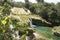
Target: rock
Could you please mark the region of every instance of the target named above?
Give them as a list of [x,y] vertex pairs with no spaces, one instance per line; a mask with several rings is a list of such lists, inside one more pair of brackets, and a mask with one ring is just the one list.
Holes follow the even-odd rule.
[[42,35],[41,35],[38,33],[33,33],[36,39],[47,39]]
[[58,27],[55,27],[51,30],[54,32],[52,32],[55,36],[60,37],[60,26],[56,26]]
[[58,37],[60,37],[60,34],[58,32],[54,32],[54,35]]
[[16,15],[12,15],[11,19],[12,17],[12,20],[15,20],[19,22],[21,21],[20,17]]
[[30,40],[30,37],[28,36],[26,36],[26,40]]
[[18,14],[16,15],[25,14],[27,15],[31,13],[30,12],[29,10],[26,11],[22,8],[13,7],[11,10],[13,14]]

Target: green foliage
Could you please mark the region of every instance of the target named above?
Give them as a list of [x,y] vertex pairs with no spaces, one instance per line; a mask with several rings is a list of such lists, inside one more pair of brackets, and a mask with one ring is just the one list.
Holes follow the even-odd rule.
[[29,0],[25,0],[26,3],[30,1]]
[[9,20],[12,20],[8,17],[10,13],[11,6],[12,5],[8,4],[7,0],[3,0],[5,1],[1,1],[4,3],[0,3],[3,5],[0,5],[0,40],[9,40],[10,39],[6,34],[5,36],[5,31],[6,33],[8,29],[6,28],[8,28],[10,23],[9,24]]
[[[59,21],[60,20],[60,3],[57,3],[56,5],[52,3],[41,3],[41,2],[39,2],[40,0],[38,1],[39,3],[31,3],[28,0],[26,0],[26,3],[25,4],[21,2],[16,2],[14,3],[14,6],[21,7],[25,6],[27,8],[33,13],[37,15],[38,15],[49,22],[52,23],[53,26],[57,26],[57,25],[60,25],[60,21]],[[23,32],[25,35],[22,36],[21,38],[21,40],[24,40],[25,39],[26,35],[30,35],[33,34],[33,30],[27,30],[27,28],[30,26],[27,24],[24,23],[22,24],[20,23],[20,24],[17,21],[14,21],[14,20],[13,21],[11,17],[8,16],[10,15],[11,12],[10,9],[11,9],[11,4],[9,2],[11,2],[13,0],[7,1],[7,0],[4,0],[4,1],[0,0],[0,2],[2,5],[0,5],[0,40],[2,40],[3,39],[4,40],[2,37],[4,37],[2,35],[5,34],[5,32],[9,32],[7,31],[10,24],[12,24],[15,27],[15,30],[18,29],[19,31]],[[10,40],[9,36],[8,36],[9,34],[7,34],[7,36],[5,35],[5,37],[8,37],[7,40]],[[22,17],[22,19],[27,19]],[[28,32],[25,31],[28,31]],[[30,32],[28,33],[28,32]],[[21,16],[22,16],[22,15]],[[6,40],[6,39],[5,39]],[[51,39],[52,40],[52,39]]]
[[59,3],[55,5],[54,3],[44,3],[38,2],[40,3],[29,3],[30,6],[29,7],[30,11],[33,13],[38,15],[49,22],[52,23],[53,26],[58,26],[60,23],[59,19],[60,21],[60,14],[59,16],[60,12],[60,8],[59,10],[60,6],[59,8],[60,4],[60,3]]
[[24,7],[25,4],[22,2],[15,2],[12,4],[16,7]]
[[58,16],[60,16],[60,2],[56,4],[56,9],[58,10],[58,14],[57,12]]
[[25,40],[26,35],[22,35],[21,40]]
[[29,9],[29,0],[25,0],[25,7]]
[[39,3],[40,2],[44,2],[44,0],[35,0]]

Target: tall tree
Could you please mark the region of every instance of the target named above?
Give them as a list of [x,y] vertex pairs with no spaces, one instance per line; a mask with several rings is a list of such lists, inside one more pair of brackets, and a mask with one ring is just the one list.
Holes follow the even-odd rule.
[[29,9],[29,0],[25,0],[25,7]]
[[56,9],[58,10],[58,14],[57,12],[58,16],[60,16],[60,2],[56,4]]
[[30,1],[29,0],[25,0],[26,3]]
[[44,2],[44,0],[35,0],[39,3],[40,2]]

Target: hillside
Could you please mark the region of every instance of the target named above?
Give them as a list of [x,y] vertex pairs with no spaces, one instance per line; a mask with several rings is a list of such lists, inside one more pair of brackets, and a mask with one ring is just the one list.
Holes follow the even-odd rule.
[[[34,29],[37,36],[36,37],[38,36],[38,37],[40,38],[36,38],[37,40],[41,39],[42,40],[50,40],[48,39],[53,40],[55,40],[55,38],[52,33],[53,31],[51,30],[55,28],[49,28],[48,25],[50,25],[52,24],[48,22],[41,17],[37,15],[31,13],[27,15],[23,14],[18,15],[20,14],[18,14],[14,15],[16,14],[11,15],[13,16],[11,17],[16,16],[15,19],[16,17],[20,20],[19,24],[25,24],[29,25],[29,27],[26,28],[31,29],[29,28]],[[39,26],[36,27],[38,28],[32,28],[30,27],[29,22],[30,22],[29,18],[34,19],[36,19],[42,22],[42,23],[39,24],[45,24],[42,26],[37,27]],[[43,26],[46,25],[48,26],[47,27],[45,26],[46,27]],[[56,39],[57,40],[58,36]],[[36,21],[35,23],[37,23]],[[41,35],[39,36],[37,35]]]
[[[25,9],[21,8],[13,8],[16,9],[12,12],[14,17],[14,15],[21,17],[19,18],[22,24],[23,22],[27,23],[29,20],[29,18],[36,19],[46,23],[47,24],[52,24],[48,22],[44,19],[38,15],[33,14],[31,13],[26,12]],[[22,11],[17,11],[20,10]],[[25,14],[27,13],[27,15]],[[23,13],[22,14],[22,12],[23,12]]]
[[60,40],[60,14],[59,16],[60,12],[60,2],[56,4],[52,3],[47,3],[40,0],[36,0],[37,3],[32,3],[28,1],[30,0],[24,0],[25,2],[26,3],[20,2],[16,2],[12,0],[8,1],[9,0],[0,0],[0,40]]

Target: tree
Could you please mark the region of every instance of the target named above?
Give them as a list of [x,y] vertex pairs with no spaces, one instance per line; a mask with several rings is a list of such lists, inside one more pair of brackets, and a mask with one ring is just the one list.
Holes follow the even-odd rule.
[[26,3],[30,1],[29,0],[25,0]]
[[59,19],[60,21],[60,14],[59,16],[60,12],[59,14],[60,10],[59,7],[60,9],[60,4],[57,5],[57,6],[53,3],[43,3],[39,2],[41,3],[31,3],[29,7],[31,12],[37,15],[38,15],[47,21],[51,23],[53,23],[51,24],[55,26],[60,24]]
[[29,9],[29,0],[25,0],[25,7]]
[[60,16],[60,2],[56,4],[56,8],[58,12],[57,15]]
[[14,6],[17,7],[24,7],[25,4],[22,2],[14,2]]
[[45,1],[43,0],[35,0],[38,2],[36,3],[43,2]]
[[8,17],[10,13],[10,10],[11,6],[12,5],[8,4],[7,0],[3,0],[5,1],[2,1],[1,5],[2,3],[2,6],[0,6],[1,10],[0,8],[0,27],[1,31],[0,29],[1,33],[0,34],[3,34],[1,35],[0,36],[1,37],[2,36],[4,38],[1,38],[0,39],[5,40],[9,40],[9,38],[6,39],[7,34],[6,36],[5,33],[6,32],[8,27],[9,27],[9,22],[10,24],[9,19],[9,17]]

